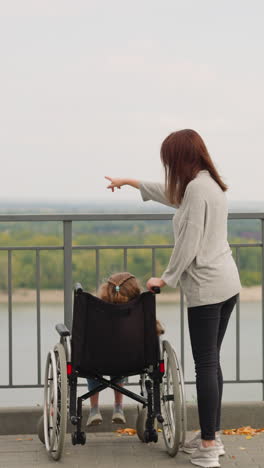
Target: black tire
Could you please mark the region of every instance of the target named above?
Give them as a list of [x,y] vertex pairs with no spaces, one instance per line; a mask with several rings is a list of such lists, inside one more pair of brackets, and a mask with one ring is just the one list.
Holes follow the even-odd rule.
[[[144,443],[146,442],[145,439],[145,435],[147,415],[147,407],[143,407],[145,408],[138,409],[138,414],[136,422],[136,427],[137,435],[140,441]],[[156,432],[157,430],[158,424],[156,418],[154,422],[154,428]]]
[[145,441],[144,435],[146,422],[147,416],[147,408],[145,407],[146,408],[141,408],[138,412],[138,414],[136,422],[136,427],[137,435],[140,441],[144,443]]
[[42,415],[39,420],[37,426],[37,432],[39,440],[44,444],[45,444],[44,427],[44,416]]
[[77,443],[77,432],[74,432],[71,434],[72,444],[73,445],[75,446]]
[[86,434],[85,432],[81,432],[80,435],[80,441],[81,445],[85,445],[86,441]]
[[162,347],[165,370],[161,385],[161,409],[164,420],[163,425],[163,436],[168,454],[172,457],[176,455],[179,449],[182,437],[183,417],[183,413],[181,401],[180,383],[175,356],[175,352],[168,341],[163,341]]

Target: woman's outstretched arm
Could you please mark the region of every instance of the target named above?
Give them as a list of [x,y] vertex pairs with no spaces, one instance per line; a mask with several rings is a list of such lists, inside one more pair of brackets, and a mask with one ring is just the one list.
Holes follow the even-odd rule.
[[107,188],[111,189],[113,193],[116,188],[120,189],[123,185],[129,185],[140,190],[143,201],[152,200],[171,207],[175,207],[176,206],[171,204],[165,194],[165,188],[164,184],[155,182],[151,182],[141,181],[133,179],[123,178],[113,178],[106,176],[108,177],[104,177],[109,180],[111,183]]
[[112,183],[106,187],[112,190],[113,193],[115,189],[116,188],[120,189],[122,185],[128,185],[138,189],[140,184],[138,180],[131,179],[125,178],[113,178],[106,176],[104,177]]

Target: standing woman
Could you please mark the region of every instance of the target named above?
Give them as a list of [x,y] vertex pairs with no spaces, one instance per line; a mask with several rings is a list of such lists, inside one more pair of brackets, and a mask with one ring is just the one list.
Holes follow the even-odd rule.
[[191,455],[190,461],[197,466],[208,467],[220,467],[218,456],[225,453],[223,443],[219,437],[223,380],[220,364],[220,349],[230,316],[235,304],[241,287],[238,272],[227,239],[227,221],[228,211],[225,193],[227,187],[221,179],[202,139],[194,130],[186,129],[171,133],[163,142],[161,148],[161,160],[165,169],[165,184],[105,177],[112,183],[107,187],[113,190],[124,185],[129,185],[140,190],[143,201],[152,200],[177,208],[173,221],[174,241],[175,245],[168,266],[160,278],[150,278],[147,283],[148,290],[155,286],[163,287],[167,285],[173,288],[180,284],[186,297],[188,306],[188,322],[193,356],[195,364],[198,407],[201,431],[190,441],[185,443],[183,450]]

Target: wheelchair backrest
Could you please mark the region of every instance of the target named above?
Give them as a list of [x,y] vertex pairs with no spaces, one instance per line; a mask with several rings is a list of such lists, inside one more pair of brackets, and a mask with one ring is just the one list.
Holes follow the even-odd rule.
[[72,358],[73,368],[83,377],[93,373],[105,375],[127,375],[140,373],[150,365],[157,365],[159,348],[156,330],[156,318],[155,295],[149,292],[144,292],[128,303],[118,304],[108,303],[86,292],[74,293],[74,308],[72,334]]

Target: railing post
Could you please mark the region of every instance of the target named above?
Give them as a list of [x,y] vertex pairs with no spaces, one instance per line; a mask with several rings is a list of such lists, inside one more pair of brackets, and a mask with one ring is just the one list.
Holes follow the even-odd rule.
[[154,248],[152,248],[152,277],[155,277],[156,275],[156,249]]
[[38,385],[42,384],[41,383],[41,322],[40,301],[40,252],[37,248],[36,253],[36,295],[37,317],[37,365]]
[[8,249],[8,319],[9,341],[9,386],[11,387],[13,384],[13,327],[12,306],[12,251]]
[[262,400],[264,400],[264,220],[262,217],[261,222],[261,240],[262,244],[261,251],[262,255],[261,270],[261,299],[262,321],[261,327],[262,331]]
[[[236,305],[236,381],[239,382],[240,380],[240,297],[239,295]],[[236,246],[236,262],[238,270],[239,274],[240,272],[240,248]]]
[[67,327],[71,330],[72,318],[72,259],[72,221],[63,221],[64,246],[64,322]]
[[181,363],[183,374],[184,376],[185,366],[185,352],[184,333],[184,294],[182,288],[180,288],[180,326],[181,346]]

